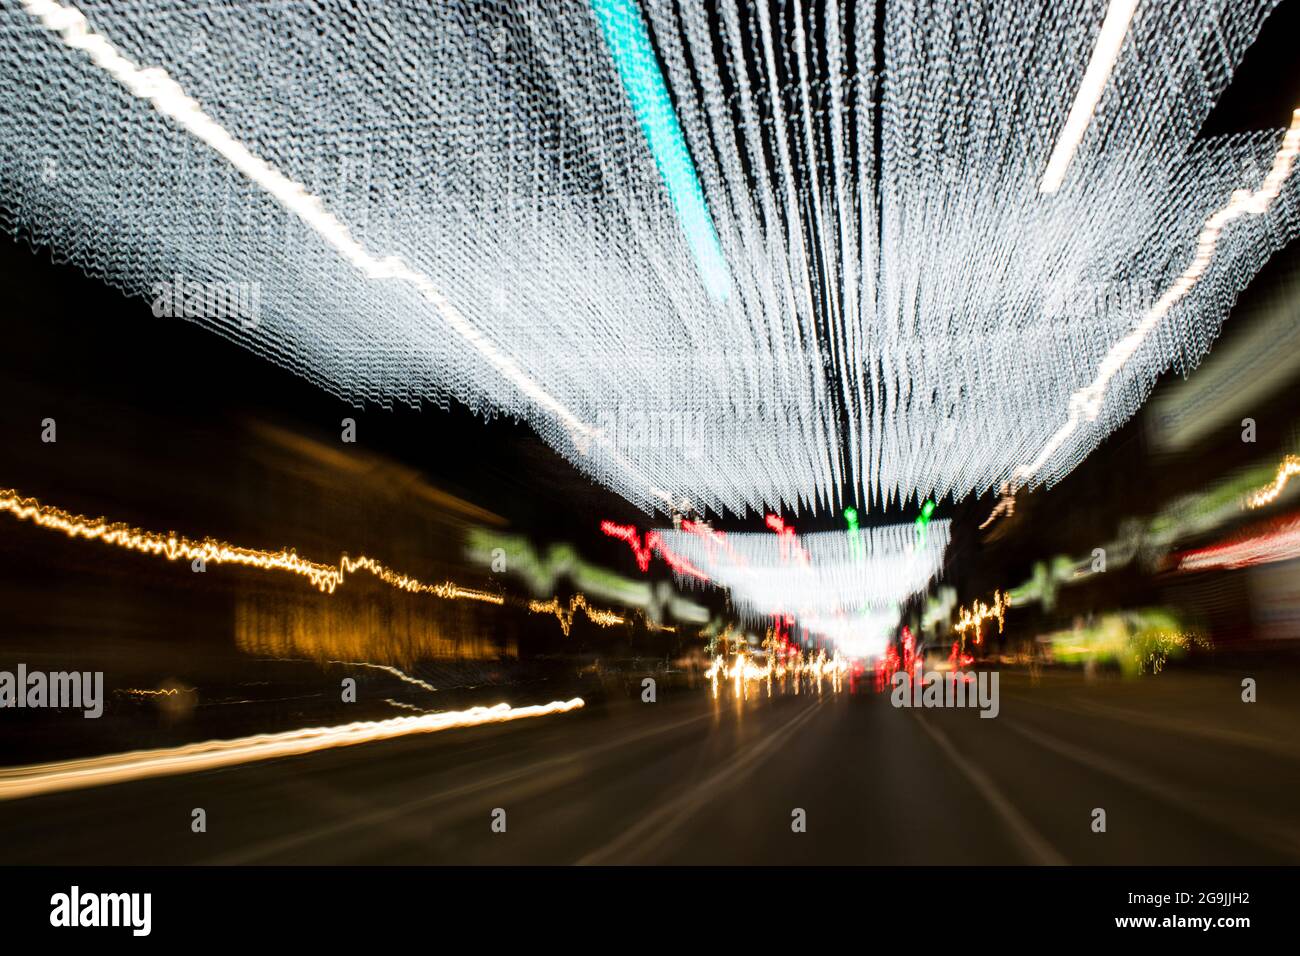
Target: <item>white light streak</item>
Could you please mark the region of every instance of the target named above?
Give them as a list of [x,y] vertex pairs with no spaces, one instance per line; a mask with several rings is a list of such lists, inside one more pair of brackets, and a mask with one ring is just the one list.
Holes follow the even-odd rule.
[[1101,30],[1082,82],[1039,185],[1040,193],[1055,193],[1060,187],[1073,158],[1084,136],[1122,48],[1129,26],[1137,7],[1138,0],[1110,0]]
[[506,704],[374,721],[361,721],[333,727],[319,727],[226,740],[217,740],[180,746],[0,769],[0,800],[10,800],[57,792],[201,771],[420,734],[570,712],[585,706],[582,698],[514,708]]
[[[190,318],[354,404],[464,405],[520,418],[585,473],[649,511],[688,499],[703,513],[838,511],[847,498],[862,509],[1058,480],[1139,408],[1161,373],[1195,368],[1242,290],[1273,253],[1300,234],[1300,204],[1274,130],[1207,138],[1200,131],[1275,0],[1204,0],[1195,4],[1047,3],[995,0],[796,4],[778,18],[764,5],[638,3],[670,103],[655,90],[653,133],[639,120],[590,0],[363,5],[370,29],[356,30],[357,4],[335,0],[276,5],[178,5],[163,15],[146,0],[84,0],[85,15],[57,0],[30,0],[0,10],[0,224],[139,298],[175,275],[261,286],[261,321],[248,327],[221,317]],[[670,130],[669,171],[658,169],[651,142]]]
[[1239,189],[1234,191],[1229,202],[1207,219],[1199,234],[1191,262],[1149,310],[1133,330],[1109,349],[1092,384],[1070,396],[1068,419],[1043,447],[1031,462],[1017,470],[1016,477],[1021,484],[1036,475],[1077,429],[1081,421],[1096,421],[1109,384],[1166,316],[1200,281],[1212,264],[1223,230],[1239,217],[1263,215],[1280,194],[1283,186],[1291,174],[1300,151],[1300,108],[1293,113],[1291,123],[1274,158],[1269,172],[1257,190]]
[[[91,31],[81,11],[53,0],[23,0],[24,9],[58,35],[67,46],[85,51],[93,63],[114,77],[135,96],[149,101],[153,108],[205,143],[317,233],[332,248],[368,279],[405,281],[415,288],[436,310],[450,328],[535,405],[561,423],[580,444],[605,439],[549,393],[468,321],[456,306],[439,291],[432,280],[396,255],[379,257],[370,253],[342,222],[326,209],[322,199],[257,155],[212,118],[160,67],[142,68],[119,52],[106,38]],[[644,490],[671,503],[671,497],[647,484]]]

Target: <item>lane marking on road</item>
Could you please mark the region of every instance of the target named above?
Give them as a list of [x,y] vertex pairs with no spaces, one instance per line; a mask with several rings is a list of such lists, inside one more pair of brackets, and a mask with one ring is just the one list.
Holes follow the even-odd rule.
[[1017,840],[1020,848],[1031,863],[1039,865],[1067,865],[1068,861],[1023,815],[995,783],[989,775],[960,753],[943,732],[918,713],[912,713],[920,726],[998,815]]
[[678,730],[714,716],[712,710],[665,725],[641,730],[613,740],[609,740],[563,755],[529,763],[482,780],[429,794],[398,804],[358,813],[346,819],[319,826],[314,826],[270,841],[231,851],[206,861],[208,865],[238,865],[256,862],[353,831],[382,825],[440,803],[511,785],[529,777],[551,773],[573,762],[588,759],[609,750],[622,748],[656,736]]
[[1212,726],[1202,726],[1180,718],[1164,716],[1091,701],[1071,695],[1068,705],[1058,701],[1049,702],[1019,695],[1005,695],[1013,699],[1063,712],[1088,717],[1101,717],[1144,729],[1155,729],[1185,736],[1198,737],[1236,747],[1246,747],[1291,761],[1300,761],[1300,747],[1292,743],[1247,732]]
[[659,846],[686,821],[710,802],[717,800],[721,790],[734,785],[775,754],[779,747],[816,714],[827,698],[818,697],[814,703],[773,733],[763,737],[736,753],[720,768],[674,798],[662,804],[602,847],[589,853],[576,862],[580,865],[587,865],[632,862],[632,854],[644,857]]
[[[1041,747],[1092,770],[1118,780],[1122,783],[1196,817],[1218,828],[1258,846],[1277,851],[1280,843],[1286,845],[1281,849],[1293,856],[1300,856],[1300,835],[1291,824],[1254,816],[1249,827],[1239,825],[1235,814],[1225,807],[1211,807],[1197,800],[1189,789],[1178,789],[1165,784],[1134,766],[1099,754],[1013,720],[1004,718],[1005,727]],[[1267,832],[1260,832],[1262,823]]]

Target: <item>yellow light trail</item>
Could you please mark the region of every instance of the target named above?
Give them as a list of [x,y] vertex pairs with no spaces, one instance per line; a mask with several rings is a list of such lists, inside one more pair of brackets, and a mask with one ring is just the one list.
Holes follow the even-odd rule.
[[584,595],[579,593],[570,599],[567,610],[556,597],[546,602],[533,600],[529,604],[529,610],[534,613],[553,614],[559,622],[563,633],[567,638],[570,634],[573,621],[579,611],[583,612],[592,622],[602,627],[608,627],[626,623],[626,619],[615,612],[592,607],[588,604]]
[[571,712],[585,706],[581,697],[539,705],[515,707],[505,704],[382,720],[357,722],[333,727],[319,727],[226,740],[217,740],[180,746],[10,768],[0,769],[0,800],[12,800],[57,792],[202,771],[419,734]]
[[993,523],[1000,515],[1005,514],[1008,518],[1015,514],[1015,495],[1009,482],[1004,482],[1001,487],[1001,496],[998,503],[985,521],[978,526],[979,530],[983,530]]
[[450,581],[439,584],[430,584],[392,570],[372,558],[363,555],[355,559],[343,554],[336,565],[324,564],[300,557],[293,548],[271,551],[243,547],[209,537],[197,540],[171,533],[153,532],[103,518],[90,518],[47,505],[34,498],[24,498],[12,489],[0,490],[0,511],[43,528],[60,531],[72,539],[81,538],[140,553],[166,557],[170,561],[200,561],[204,564],[233,564],[265,570],[282,571],[305,577],[323,593],[333,594],[352,572],[364,570],[395,589],[418,594],[429,594],[446,599],[464,599],[502,605],[505,597],[495,593],[462,587]]
[[954,627],[962,636],[963,644],[967,630],[974,629],[973,643],[978,644],[982,642],[982,625],[985,620],[997,619],[999,633],[1003,631],[1005,612],[1010,606],[1009,599],[999,591],[995,591],[992,606],[976,599],[969,609],[965,608],[960,609],[958,620]]
[[1300,475],[1300,457],[1289,454],[1282,459],[1273,482],[1248,495],[1245,502],[1247,509],[1257,509],[1276,501],[1293,476]]

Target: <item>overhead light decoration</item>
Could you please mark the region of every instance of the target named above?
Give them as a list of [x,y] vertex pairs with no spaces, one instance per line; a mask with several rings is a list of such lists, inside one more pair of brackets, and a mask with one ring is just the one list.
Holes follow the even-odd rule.
[[1196,367],[1240,292],[1274,252],[1300,233],[1300,200],[1293,176],[1300,128],[1214,137],[1199,133],[1276,0],[1206,0],[1197,4],[919,0],[797,6],[775,17],[769,4],[646,3],[641,0],[517,0],[509,4],[236,4],[157,7],[134,0],[26,0],[0,9],[0,223],[141,300],[174,277],[259,288],[256,321],[219,315],[186,317],[354,403],[465,406],[522,418],[577,467],[646,510],[666,514],[686,497],[699,513],[837,513],[850,500],[859,511],[1057,481],[1139,408],[1161,373]]
[[843,515],[847,525],[847,534],[851,553],[859,557],[864,556],[863,546],[859,533],[859,517],[856,507],[849,506],[844,509]]
[[933,501],[927,500],[923,505],[920,512],[914,521],[918,541],[923,545],[925,540],[926,532],[931,518],[936,507]]
[[1297,109],[1259,189],[1236,189],[1228,202],[1214,211],[1203,223],[1197,236],[1194,255],[1181,273],[1166,286],[1159,297],[1143,314],[1140,322],[1106,351],[1093,381],[1071,395],[1067,419],[1028,464],[1018,467],[1014,476],[1018,482],[1031,481],[1069,442],[1082,424],[1096,422],[1106,403],[1111,384],[1147,344],[1151,335],[1177,306],[1192,295],[1211,271],[1227,227],[1240,218],[1265,215],[1280,195],[1300,155],[1300,109]]
[[857,529],[855,541],[846,531],[817,532],[789,538],[790,527],[778,519],[782,530],[775,534],[760,532],[729,533],[725,537],[726,547],[688,530],[663,530],[656,533],[665,546],[694,568],[703,572],[705,579],[678,571],[677,581],[684,586],[703,587],[705,580],[729,590],[732,606],[744,627],[790,616],[806,633],[830,640],[856,656],[882,651],[898,622],[900,606],[912,596],[925,590],[940,574],[950,535],[949,520],[931,520],[924,542],[917,539],[915,525],[909,524]]
[[725,301],[730,293],[730,280],[714,226],[688,150],[644,23],[634,0],[590,0],[634,112],[638,120],[708,291],[717,301]]
[[652,530],[645,532],[644,539],[634,525],[621,525],[607,520],[601,522],[600,529],[605,535],[625,542],[632,551],[639,569],[643,572],[648,572],[653,555],[657,553],[678,575],[691,577],[698,580],[708,582],[708,576],[688,561],[682,558],[666,545],[662,533]]
[[1110,0],[1098,39],[1077,94],[1039,185],[1040,193],[1054,193],[1060,188],[1068,168],[1084,136],[1116,62],[1138,5],[1138,0]]

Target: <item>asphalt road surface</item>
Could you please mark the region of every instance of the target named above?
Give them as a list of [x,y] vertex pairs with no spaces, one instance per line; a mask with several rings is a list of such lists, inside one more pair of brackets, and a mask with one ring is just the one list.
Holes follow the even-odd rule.
[[[665,691],[655,704],[620,698],[568,715],[414,737],[211,771],[0,803],[0,863],[707,864],[1110,864],[1267,864],[1300,862],[1300,748],[1294,680],[1260,678],[1260,703],[1242,703],[1239,673],[1165,674],[1136,681],[1003,672],[1000,716],[982,720],[976,711],[894,709],[886,693],[772,695],[756,684],[748,700],[734,700],[730,688]],[[191,832],[191,810],[206,810],[207,832]],[[1105,810],[1106,832],[1093,832],[1094,809]],[[492,831],[496,809],[505,810],[505,832]],[[804,810],[806,832],[794,832],[795,810]]]

